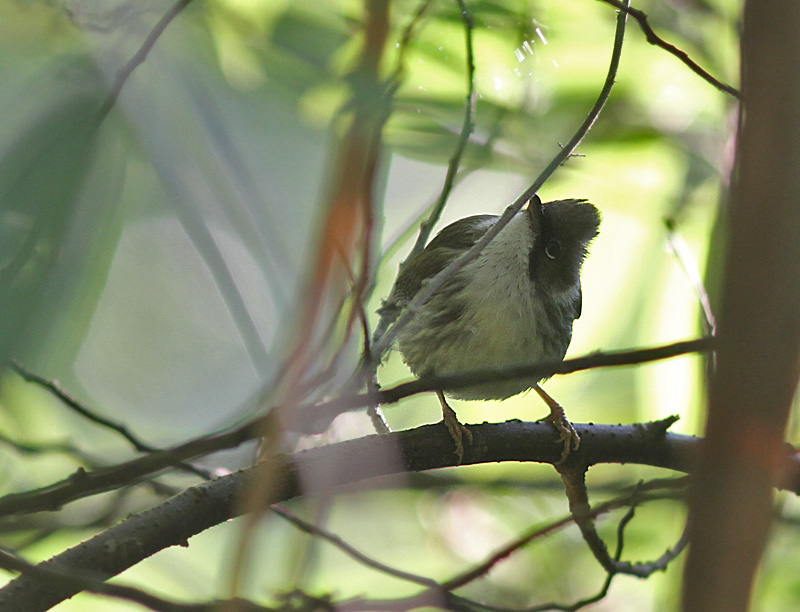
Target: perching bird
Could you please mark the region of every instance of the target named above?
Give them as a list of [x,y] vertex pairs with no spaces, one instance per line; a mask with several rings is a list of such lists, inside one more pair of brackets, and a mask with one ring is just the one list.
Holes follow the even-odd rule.
[[[563,359],[571,340],[573,321],[581,316],[582,302],[580,272],[589,244],[598,232],[601,217],[594,205],[577,198],[544,203],[535,195],[525,209],[519,212],[483,250],[480,255],[458,271],[439,288],[399,334],[398,345],[404,361],[416,376],[437,376]],[[433,277],[474,245],[500,218],[494,215],[477,215],[461,219],[447,226],[420,252],[403,265],[391,293],[379,311],[382,317],[396,318],[422,287],[425,280]],[[562,459],[579,443],[579,438],[560,405],[542,390],[538,383],[546,377],[501,381],[445,391],[451,397],[469,400],[502,400],[533,388],[545,399],[551,411],[547,418],[556,426],[564,443]],[[445,422],[454,440],[459,461],[463,455],[463,437],[471,438],[470,432],[458,420],[443,394],[439,392]]]

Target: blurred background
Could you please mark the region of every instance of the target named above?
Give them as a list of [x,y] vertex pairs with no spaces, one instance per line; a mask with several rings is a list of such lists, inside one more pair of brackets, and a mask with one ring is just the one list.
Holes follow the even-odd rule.
[[[353,71],[363,44],[363,3],[353,0],[194,0],[171,21],[106,115],[98,114],[118,74],[173,5],[163,0],[0,0],[0,353],[44,377],[54,379],[86,405],[123,424],[153,445],[168,446],[234,425],[255,414],[292,347],[301,300],[321,236],[327,196],[354,86]],[[631,19],[614,90],[603,113],[579,150],[540,190],[541,199],[589,198],[604,214],[601,230],[583,270],[583,315],[576,325],[569,355],[656,345],[700,336],[706,323],[697,286],[706,286],[712,309],[718,287],[727,181],[732,166],[736,100],[707,84],[674,57],[649,44]],[[473,20],[475,123],[438,228],[468,214],[500,213],[525,189],[580,125],[603,85],[613,43],[615,9],[595,0],[565,2],[482,0],[465,4]],[[309,518],[324,516],[326,527],[382,562],[441,580],[470,567],[527,529],[561,517],[567,510],[559,479],[550,466],[503,464],[445,470],[399,488],[293,502],[292,510]],[[383,135],[384,145],[375,191],[376,288],[364,308],[372,324],[423,218],[439,196],[463,121],[467,82],[466,29],[457,2],[430,1],[412,30],[406,31],[422,2],[398,0],[392,3],[381,76],[403,67]],[[84,466],[117,463],[135,455],[124,440],[66,410],[52,395],[8,370],[0,381],[0,465],[3,494],[44,486]],[[551,380],[546,386],[575,422],[634,423],[681,415],[671,430],[695,435],[703,430],[704,359],[690,356],[638,367],[588,371]],[[274,594],[298,588],[319,595],[392,597],[413,593],[416,587],[367,569],[271,516],[260,525],[243,594],[268,604]],[[605,577],[574,526],[525,548],[462,593],[498,606],[528,607],[547,600],[571,602],[595,594]],[[739,3],[732,0],[642,1],[656,31],[724,82],[737,84]],[[222,596],[241,528],[234,520],[193,538],[189,549],[167,550],[126,572],[120,581],[188,601]],[[37,560],[52,556],[126,514],[157,502],[152,492],[134,487],[68,505],[60,512],[2,520],[0,545]],[[788,504],[757,593],[756,610],[795,610],[800,599],[800,581],[791,569],[799,543]],[[629,529],[624,559],[655,559],[679,538],[685,516],[682,502],[665,501],[641,507]],[[595,610],[676,610],[681,560],[646,581],[620,576]],[[462,422],[539,419],[547,410],[536,397],[524,395],[502,402],[453,402]],[[588,474],[592,501],[601,501],[644,478],[672,475],[639,466],[598,466]],[[392,429],[406,429],[441,419],[436,397],[422,394],[385,409]],[[333,304],[323,316],[336,330],[326,356],[344,348],[339,379],[351,373],[361,341],[357,330],[346,339]],[[340,416],[325,437],[302,441],[309,445],[373,433],[363,411]],[[81,594],[57,610],[139,610],[135,605]],[[210,468],[233,469],[253,461],[252,447],[203,459]],[[382,386],[409,379],[410,374],[393,352],[378,373]],[[616,526],[613,515],[600,528],[611,540]],[[63,443],[74,448],[49,453],[47,445]]]

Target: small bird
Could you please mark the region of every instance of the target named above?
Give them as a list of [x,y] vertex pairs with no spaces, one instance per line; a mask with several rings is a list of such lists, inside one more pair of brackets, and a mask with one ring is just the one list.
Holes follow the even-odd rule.
[[[535,195],[483,250],[480,255],[447,279],[399,334],[398,345],[404,361],[416,376],[437,376],[563,359],[571,340],[573,321],[580,317],[582,308],[580,273],[590,242],[598,234],[600,215],[596,207],[583,199],[565,199],[544,204]],[[424,284],[474,245],[500,218],[494,215],[477,215],[461,219],[443,228],[426,247],[403,265],[390,294],[378,311],[382,318],[394,319],[414,297]],[[555,425],[564,444],[562,460],[579,444],[579,437],[560,405],[541,389],[538,382],[550,376],[492,382],[446,391],[449,397],[470,400],[502,400],[533,388],[547,403],[551,412],[547,419]],[[471,442],[471,432],[460,423],[441,390],[438,395],[442,408],[444,421],[455,443],[455,453],[461,463],[464,450],[463,437]]]

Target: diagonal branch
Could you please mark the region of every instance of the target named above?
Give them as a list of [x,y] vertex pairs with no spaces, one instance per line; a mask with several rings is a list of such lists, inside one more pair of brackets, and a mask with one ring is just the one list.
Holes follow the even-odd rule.
[[[31,371],[17,361],[12,361],[9,367],[27,382],[35,384],[47,390],[62,402],[67,407],[88,420],[100,426],[116,432],[131,444],[136,451],[149,453],[156,453],[164,450],[146,443],[136,435],[125,425],[103,416],[87,407],[63,388],[58,381],[43,377]],[[187,464],[178,464],[177,467],[206,479],[211,478],[211,473],[207,470]]]
[[409,259],[424,249],[433,228],[438,221],[450,194],[467,142],[474,129],[476,100],[475,85],[475,66],[472,31],[474,26],[473,19],[466,6],[464,0],[457,0],[461,13],[465,31],[467,90],[462,126],[455,149],[449,161],[445,179],[442,189],[435,205],[429,216],[422,222],[417,239],[407,259]]
[[[473,19],[463,0],[458,0],[465,31],[467,90],[462,125],[456,145],[449,161],[443,185],[430,213],[421,223],[416,241],[400,268],[425,248],[432,230],[438,221],[451,194],[466,146],[475,126],[476,97],[475,86],[475,66],[472,31],[474,26]],[[398,312],[390,311],[382,315],[373,338],[373,342],[379,342],[388,329],[396,320]],[[405,50],[411,29],[423,12],[429,5],[429,1],[422,5],[415,18],[408,26],[401,48],[401,52]],[[374,355],[372,371],[376,369],[382,355],[371,350],[372,355],[366,355],[367,359]],[[394,80],[398,80],[401,72],[399,67]]]
[[401,330],[409,323],[423,305],[442,285],[445,281],[471,261],[477,258],[486,246],[511,220],[536,193],[557,168],[567,161],[594,124],[610,95],[619,65],[627,15],[625,11],[621,11],[618,16],[612,55],[604,84],[594,105],[581,125],[566,145],[561,148],[549,164],[534,181],[504,212],[498,220],[471,249],[459,257],[425,284],[407,306],[394,324],[372,347],[372,357],[379,360],[392,344]]
[[377,570],[391,576],[417,584],[433,588],[440,588],[439,584],[434,580],[415,574],[396,569],[367,556],[338,536],[317,525],[305,521],[288,510],[277,504],[272,504],[271,510],[288,521],[303,532],[313,535],[326,541],[342,551],[352,558],[366,566]]
[[[368,600],[358,599],[337,603],[336,609],[345,612],[355,612],[359,610],[405,610],[414,608],[426,603],[431,606],[462,610],[493,610],[503,612],[519,612],[476,601],[457,595],[453,591],[485,575],[496,565],[525,546],[575,522],[575,517],[570,515],[544,526],[537,526],[502,548],[476,567],[441,583],[432,579],[402,571],[388,566],[365,555],[345,542],[339,537],[317,526],[300,519],[285,509],[274,504],[273,509],[301,530],[324,540],[365,566],[397,578],[428,587],[427,590],[405,598]],[[632,493],[619,496],[590,509],[590,516],[595,517],[619,508],[672,495],[670,491],[685,484],[682,479],[665,480],[661,479],[644,484],[640,482]],[[603,598],[607,592],[614,574],[609,574],[599,592],[589,597],[570,604],[552,602],[529,608],[525,612],[552,610],[575,611]],[[617,560],[622,549],[622,532],[633,513],[627,512],[620,524]]]
[[618,526],[618,538],[617,549],[613,557],[595,527],[595,518],[592,514],[585,482],[586,466],[579,465],[569,457],[565,464],[555,465],[564,482],[571,513],[593,555],[606,571],[610,577],[617,574],[625,574],[647,579],[654,571],[663,571],[683,550],[688,543],[686,531],[673,549],[668,550],[654,561],[634,563],[620,561],[624,542],[624,529],[633,517],[638,498],[638,490],[633,491],[630,509]]
[[138,50],[117,73],[112,86],[98,112],[99,121],[103,120],[114,106],[125,84],[135,69],[144,62],[157,41],[164,31],[175,18],[182,11],[190,4],[192,0],[177,0],[173,6],[163,15],[148,35]]
[[224,604],[235,605],[236,612],[276,612],[276,609],[259,606],[248,601],[238,599],[225,602],[212,602],[196,604],[181,603],[167,600],[140,589],[124,585],[107,583],[93,575],[78,571],[66,570],[59,568],[45,568],[40,565],[34,565],[4,551],[0,551],[0,568],[38,578],[51,584],[64,584],[88,592],[137,603],[146,608],[158,612],[210,612],[222,609]]
[[647,14],[640,10],[627,6],[620,0],[601,0],[604,2],[630,15],[637,20],[648,42],[665,50],[679,59],[695,73],[718,89],[742,101],[742,94],[735,88],[717,79],[691,59],[686,52],[666,41],[657,35],[649,24]]
[[[502,548],[480,564],[468,571],[454,577],[443,584],[444,588],[451,590],[464,585],[486,574],[498,563],[529,543],[551,533],[576,521],[576,517],[571,514],[544,527],[537,527]],[[648,491],[672,489],[683,484],[678,480],[655,480],[637,487],[632,493],[618,497],[590,508],[587,513],[588,517],[595,518],[612,510],[630,505],[643,497],[643,491]]]

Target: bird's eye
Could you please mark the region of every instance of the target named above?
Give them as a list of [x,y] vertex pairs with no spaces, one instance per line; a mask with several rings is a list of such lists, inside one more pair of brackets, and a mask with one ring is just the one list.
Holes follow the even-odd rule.
[[552,260],[556,259],[560,253],[561,249],[561,243],[557,239],[553,239],[548,242],[545,248],[545,253],[548,258]]

